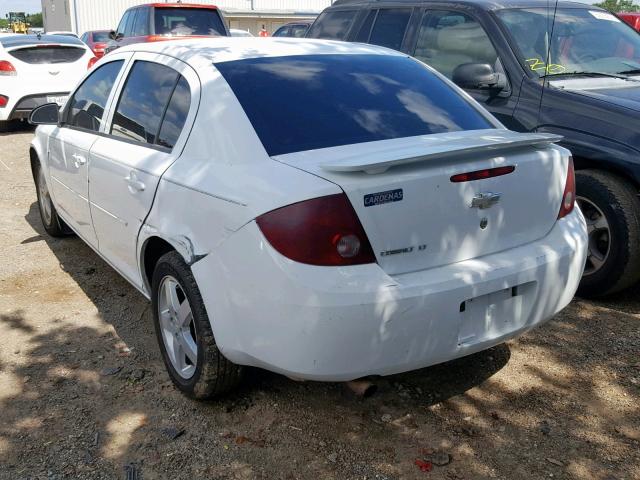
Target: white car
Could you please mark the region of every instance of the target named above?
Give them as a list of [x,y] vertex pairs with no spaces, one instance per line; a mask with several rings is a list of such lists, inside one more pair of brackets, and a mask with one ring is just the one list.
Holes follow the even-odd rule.
[[253,35],[250,31],[246,30],[238,29],[233,29],[233,28],[229,30],[229,31],[232,37],[253,37]]
[[554,144],[556,135],[512,133],[443,76],[411,57],[376,46],[316,40],[214,38],[130,45],[104,57],[73,94],[59,117],[55,104],[34,110],[30,121],[39,125],[30,152],[43,226],[54,237],[72,230],[152,302],[158,340],[171,379],[184,393],[200,399],[221,393],[238,383],[243,366],[256,366],[301,379],[343,381],[371,375],[387,375],[433,365],[491,347],[547,321],[571,301],[585,265],[587,230],[580,210],[574,207],[575,187],[570,152]]
[[93,63],[97,60],[89,48],[79,40],[71,37],[27,35],[2,35],[0,39],[0,130],[5,129],[9,120],[26,118],[35,107],[52,102],[62,105],[66,100],[69,93],[81,79]]

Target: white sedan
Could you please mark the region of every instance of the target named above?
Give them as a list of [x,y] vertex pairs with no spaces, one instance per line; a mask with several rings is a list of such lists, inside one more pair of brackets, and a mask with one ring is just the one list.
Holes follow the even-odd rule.
[[88,68],[97,60],[89,48],[77,38],[58,36],[34,35],[1,35],[0,40],[0,131],[6,128],[10,120],[27,118],[30,112],[37,106],[52,102],[62,105],[66,100],[69,93],[86,73]]
[[50,235],[77,234],[146,297],[151,299],[158,341],[170,377],[178,388],[192,397],[205,398],[227,391],[239,381],[243,366],[256,366],[301,379],[341,381],[372,375],[387,375],[424,367],[489,348],[545,322],[571,302],[585,264],[587,233],[582,213],[574,207],[575,185],[570,152],[554,144],[556,135],[512,133],[443,76],[409,56],[374,46],[315,40],[216,38],[140,44],[124,47],[103,58],[77,88],[58,117],[56,105],[39,107],[30,119],[39,126],[30,153],[42,220]]

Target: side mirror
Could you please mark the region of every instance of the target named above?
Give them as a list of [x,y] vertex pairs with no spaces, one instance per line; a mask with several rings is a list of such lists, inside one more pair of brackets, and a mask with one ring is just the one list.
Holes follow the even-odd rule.
[[108,35],[110,39],[115,40],[116,38],[116,32],[113,30],[111,30]]
[[502,90],[506,88],[507,84],[505,76],[499,73],[496,73],[491,65],[480,63],[466,63],[460,65],[454,69],[452,76],[452,81],[462,88],[467,89],[477,89]]
[[31,111],[30,115],[28,120],[30,124],[35,125],[58,125],[60,116],[58,104],[54,103],[49,103],[37,107]]

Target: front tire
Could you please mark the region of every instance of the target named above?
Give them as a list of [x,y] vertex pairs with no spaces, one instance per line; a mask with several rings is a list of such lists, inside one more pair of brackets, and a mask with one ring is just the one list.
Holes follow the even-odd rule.
[[58,215],[51,199],[47,183],[42,168],[39,163],[35,168],[34,174],[39,210],[42,223],[47,233],[54,237],[64,237],[71,233],[70,229]]
[[152,301],[155,331],[165,366],[174,385],[189,397],[202,400],[221,395],[234,388],[240,382],[242,375],[242,367],[234,364],[225,358],[217,348],[204,303],[191,270],[178,253],[173,251],[162,256],[155,267],[152,280]]
[[589,233],[589,251],[584,273],[577,294],[584,297],[600,297],[620,291],[636,283],[640,278],[640,202],[637,189],[627,180],[606,172],[595,170],[576,171],[577,201],[586,219]]

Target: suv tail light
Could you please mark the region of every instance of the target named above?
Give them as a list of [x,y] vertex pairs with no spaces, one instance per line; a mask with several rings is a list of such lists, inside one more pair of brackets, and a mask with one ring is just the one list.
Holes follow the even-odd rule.
[[353,208],[346,195],[342,193],[308,200],[277,209],[262,215],[256,219],[258,226],[271,245],[280,253],[290,259],[302,263],[321,266],[342,266],[375,263],[376,259],[366,234]]
[[572,157],[569,157],[567,176],[560,211],[558,215],[558,219],[563,218],[574,210],[576,194],[574,165]]
[[8,61],[2,60],[4,61],[0,61],[0,76],[16,76],[17,74],[15,67]]
[[98,57],[94,56],[89,60],[87,68],[88,70],[92,68],[99,59]]

